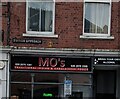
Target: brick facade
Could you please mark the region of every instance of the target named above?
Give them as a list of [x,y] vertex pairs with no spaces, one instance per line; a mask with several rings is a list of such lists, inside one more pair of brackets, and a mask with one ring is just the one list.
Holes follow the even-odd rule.
[[[8,2],[2,5],[2,18],[0,18],[0,23],[2,19],[2,30],[0,27],[0,33],[3,32],[3,41],[0,46],[3,44],[2,49],[0,49],[0,76],[0,93],[0,98],[6,98],[11,97],[9,98],[18,97],[21,99],[33,99],[34,97],[38,99],[44,91],[43,88],[48,90],[44,92],[49,94],[49,88],[55,90],[55,96],[53,97],[58,97],[62,98],[66,97],[66,91],[64,86],[66,80],[71,80],[73,84],[71,86],[71,98],[76,94],[78,99],[80,92],[80,97],[87,98],[97,98],[102,99],[106,97],[106,99],[113,99],[120,98],[120,67],[119,69],[120,63],[120,59],[119,55],[120,47],[119,40],[120,42],[120,2],[112,2],[111,13],[111,24],[110,33],[113,38],[111,39],[96,38],[92,39],[88,38],[81,38],[83,31],[83,22],[84,2],[56,2],[55,7],[55,33],[59,37],[31,37],[23,36],[26,32],[26,2]],[[35,44],[26,42],[21,42],[23,43],[13,41],[14,39],[19,40],[38,40],[43,42],[39,44]],[[86,71],[80,71],[86,68]],[[38,95],[34,93],[38,91]],[[5,65],[1,68],[3,64]],[[64,62],[65,64],[63,68]],[[78,69],[82,69],[79,71]],[[50,94],[52,94],[51,90]],[[69,68],[69,70],[66,69]]]
[[[83,2],[57,2],[55,6],[55,34],[59,35],[58,36],[58,38],[41,37],[37,37],[34,39],[37,39],[42,40],[42,44],[37,45],[35,44],[29,44],[13,43],[12,40],[14,38],[18,38],[22,39],[25,38],[29,38],[33,39],[35,37],[23,37],[23,33],[26,33],[26,3],[24,2],[18,2],[20,3],[15,2],[11,2],[10,5],[10,39],[9,37],[10,42],[8,42],[10,46],[25,47],[35,47],[46,48],[50,47],[55,48],[68,48],[87,49],[119,49],[119,43],[118,43],[120,39],[119,38],[119,27],[118,25],[119,21],[120,3],[116,2],[112,2],[111,21],[111,27],[110,32],[111,30],[111,35],[114,36],[114,39],[86,39],[80,38],[80,35],[82,35],[83,27]],[[7,26],[5,23],[6,21],[3,17],[3,27],[5,32],[4,37],[5,37],[4,42],[5,47],[7,45],[6,36],[8,32],[6,30]]]

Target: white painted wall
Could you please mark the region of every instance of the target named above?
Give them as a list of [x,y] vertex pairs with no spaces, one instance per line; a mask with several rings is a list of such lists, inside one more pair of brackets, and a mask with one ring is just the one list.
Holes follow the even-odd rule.
[[[9,92],[9,89],[8,89],[9,88],[9,85],[8,86],[9,82],[6,81],[9,81],[8,75],[9,75],[9,69],[8,68],[9,66],[8,66],[8,61],[7,61],[7,53],[4,53],[2,51],[0,52],[0,62],[1,60],[4,60],[5,67],[2,70],[0,70],[0,99],[2,99],[2,97],[6,97],[7,96],[8,97],[9,94],[8,92]],[[5,74],[8,74],[8,75]],[[7,87],[6,84],[7,84]],[[7,83],[6,82],[7,82]]]

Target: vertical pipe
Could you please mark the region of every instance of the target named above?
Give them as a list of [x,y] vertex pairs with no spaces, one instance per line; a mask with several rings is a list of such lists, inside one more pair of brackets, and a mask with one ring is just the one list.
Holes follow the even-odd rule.
[[67,78],[66,79],[66,75],[65,74],[64,81],[64,99],[66,97],[65,90],[65,82]]
[[31,88],[31,99],[33,99],[34,95],[34,74],[32,72],[31,77],[31,83],[32,81]]
[[[8,65],[9,67],[8,62],[7,60],[6,66],[5,69],[6,67],[6,99],[7,97],[7,91],[8,87],[7,89],[8,85],[7,87],[8,82],[7,78],[8,80]],[[8,52],[7,54],[7,58],[8,60]]]
[[[8,91],[10,87],[9,86],[10,82],[9,81],[9,77],[11,77],[7,75],[9,75],[9,67],[10,57],[8,52],[7,54],[7,58],[5,59],[8,59],[6,64],[6,99],[7,99],[7,97],[8,97],[10,92],[8,92]],[[8,87],[9,87],[9,88],[8,88]]]
[[8,14],[7,19],[7,46],[9,46],[9,41],[10,43],[9,39],[10,41],[10,2],[8,2],[7,7]]

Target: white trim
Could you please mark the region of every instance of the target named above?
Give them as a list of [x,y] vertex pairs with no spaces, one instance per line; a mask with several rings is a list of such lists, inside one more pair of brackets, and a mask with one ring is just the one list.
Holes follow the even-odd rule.
[[44,2],[42,1],[47,2],[54,2],[56,0],[28,0],[26,1],[33,2]]
[[106,36],[110,36],[110,34],[105,34],[93,33],[83,33],[83,36],[95,36],[100,37],[103,36],[101,37]]
[[[99,38],[102,36],[102,37],[105,36],[106,37],[107,36],[107,37],[110,37],[110,28],[111,28],[111,6],[113,5],[111,4],[111,0],[84,0],[84,6],[83,6],[83,9],[84,11],[83,11],[83,34],[82,34],[83,36],[82,37],[86,37],[86,36],[93,36],[93,39],[94,37],[98,36]],[[84,32],[84,25],[85,25],[84,18],[85,18],[85,3],[90,3],[91,2],[92,3],[92,2],[95,3],[95,2],[98,3],[98,2],[101,2],[101,3],[109,3],[110,4],[110,7],[109,7],[109,24],[108,24],[108,34],[100,34],[100,33],[86,33]],[[81,36],[80,37],[81,37]]]
[[52,35],[54,34],[47,35],[43,34],[45,35],[36,34],[32,33],[34,34],[23,33],[23,36],[28,37],[49,37],[54,38],[58,38],[58,35]]
[[100,2],[103,3],[101,2],[106,3],[110,3],[112,1],[110,0],[84,0],[84,2]]
[[26,48],[22,47],[17,49],[15,48],[11,49],[10,53],[17,53],[24,54],[22,53],[31,54],[38,54],[36,55],[40,54],[44,54],[49,55],[49,54],[54,55],[66,55],[64,56],[69,55],[67,56],[75,55],[80,56],[78,55],[82,56],[80,55],[84,56],[83,55],[87,56],[91,55],[89,56],[93,55],[91,56],[95,55],[93,56],[107,56],[105,55],[110,56],[118,56],[119,50],[107,49],[76,49],[72,48],[74,49],[68,48],[61,48],[63,49],[59,48],[32,48],[34,49],[30,48],[24,47]]
[[83,7],[83,34],[81,35],[84,35],[84,30],[85,20],[84,22],[85,14],[85,0],[84,0]]
[[53,25],[52,23],[53,26],[52,31],[54,34],[55,30],[55,0],[53,0],[54,4],[53,2]]
[[28,29],[28,0],[27,0],[26,5],[26,32]]
[[[29,0],[27,0],[27,2],[26,2],[26,32],[27,34],[26,35],[30,34],[30,35],[33,34],[33,35],[46,35],[47,36],[47,35],[54,35],[54,30],[55,30],[55,1],[54,0],[52,0],[53,1],[53,11],[52,12],[53,13],[53,16],[52,17],[54,18],[52,19],[52,32],[46,32],[46,31],[42,32],[41,31],[37,32],[36,31],[28,31],[28,2]],[[44,1],[39,1],[39,2],[44,2]],[[45,2],[47,2],[46,0]],[[32,3],[32,0],[31,0]],[[48,1],[49,1],[49,0]]]
[[109,40],[114,39],[114,36],[98,36],[100,37],[96,36],[88,36],[80,35],[80,38],[85,39],[111,39]]
[[54,32],[42,32],[30,31],[25,32],[28,34],[39,35],[54,35]]
[[109,13],[109,27],[108,32],[110,36],[111,34],[110,35],[111,28],[111,18],[112,8],[112,4],[111,0],[110,0],[110,4]]

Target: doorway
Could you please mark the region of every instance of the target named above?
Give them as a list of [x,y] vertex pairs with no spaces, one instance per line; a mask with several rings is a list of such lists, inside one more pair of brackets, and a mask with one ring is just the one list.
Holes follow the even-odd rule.
[[108,99],[116,99],[116,71],[114,70],[95,70],[94,73],[94,77],[93,75],[94,79],[94,82],[93,80],[94,84],[94,93],[95,99],[105,99],[103,98]]

